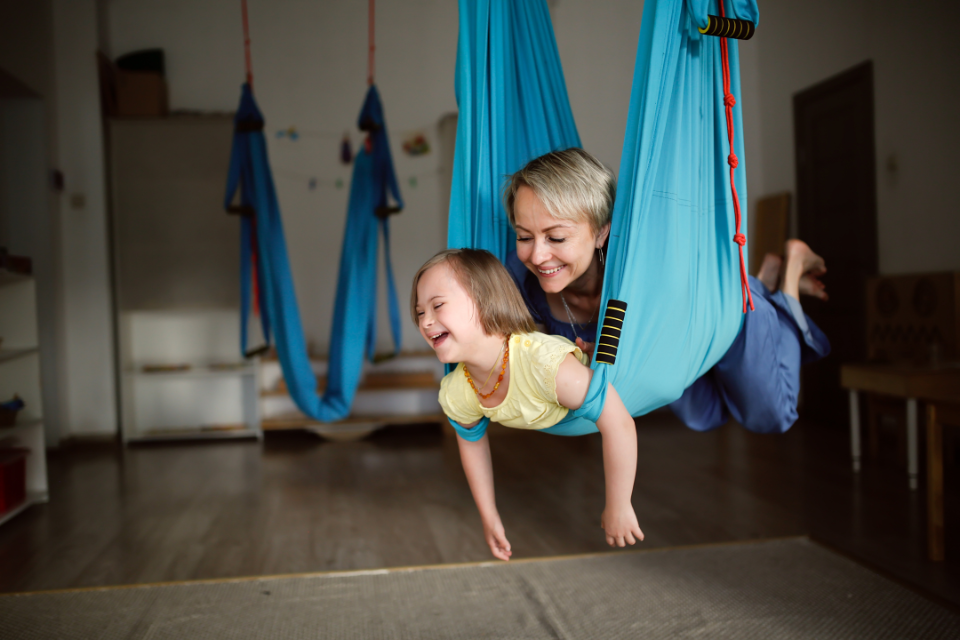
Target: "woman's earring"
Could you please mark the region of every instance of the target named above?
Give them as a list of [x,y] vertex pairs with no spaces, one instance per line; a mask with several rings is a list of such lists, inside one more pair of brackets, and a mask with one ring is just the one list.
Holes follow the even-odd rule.
[[602,248],[598,248],[600,260],[602,266],[604,266],[604,256]]

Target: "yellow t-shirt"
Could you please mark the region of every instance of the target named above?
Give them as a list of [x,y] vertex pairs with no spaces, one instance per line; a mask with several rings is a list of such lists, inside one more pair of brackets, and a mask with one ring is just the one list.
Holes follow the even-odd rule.
[[460,364],[441,381],[439,400],[446,415],[460,424],[472,424],[485,416],[505,426],[526,429],[544,429],[555,425],[567,415],[568,409],[557,403],[556,378],[559,366],[568,353],[572,353],[585,365],[590,360],[577,346],[563,337],[534,332],[526,334],[512,334],[509,340],[510,351],[508,365],[510,369],[509,388],[503,401],[495,407],[483,407],[464,375],[464,364]]

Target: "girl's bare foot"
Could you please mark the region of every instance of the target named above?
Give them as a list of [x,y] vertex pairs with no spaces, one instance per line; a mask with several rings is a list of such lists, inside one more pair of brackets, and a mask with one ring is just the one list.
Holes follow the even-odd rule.
[[781,257],[771,253],[767,253],[764,258],[757,277],[771,293],[776,291],[779,279],[780,270],[782,265],[782,261]]

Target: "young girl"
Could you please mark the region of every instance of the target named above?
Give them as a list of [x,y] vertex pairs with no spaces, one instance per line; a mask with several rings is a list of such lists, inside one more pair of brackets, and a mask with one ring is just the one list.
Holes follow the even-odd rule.
[[[583,404],[592,376],[585,354],[569,340],[536,332],[532,318],[507,269],[490,252],[468,249],[442,251],[422,266],[414,278],[411,299],[411,313],[422,335],[443,363],[460,363],[441,383],[440,402],[446,415],[459,425],[458,443],[465,474],[482,519],[486,541],[495,557],[508,561],[512,552],[496,507],[489,443],[486,434],[474,441],[464,437],[486,417],[505,426],[537,430],[552,427]],[[636,425],[612,385],[597,426],[602,435],[607,503],[600,519],[609,545],[622,547],[643,539],[631,501],[637,462]]]

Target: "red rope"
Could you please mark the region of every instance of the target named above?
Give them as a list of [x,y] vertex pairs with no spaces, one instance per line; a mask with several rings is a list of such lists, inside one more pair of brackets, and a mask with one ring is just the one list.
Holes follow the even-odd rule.
[[242,8],[242,17],[244,36],[246,75],[246,82],[252,89],[253,81],[252,66],[250,48],[249,26],[247,6],[247,0],[241,0]]
[[[727,38],[720,38],[720,45],[722,65],[724,97],[723,102],[725,107],[728,137],[730,146],[728,161],[730,168],[730,180],[735,216],[736,232],[732,240],[739,245],[740,272],[741,286],[743,298],[743,310],[745,314],[749,303],[750,310],[754,310],[745,263],[743,249],[747,238],[740,232],[741,222],[741,210],[733,173],[738,165],[738,159],[734,152],[734,125],[732,109],[736,102],[735,98],[730,91],[730,74],[727,42]],[[720,17],[725,17],[723,0],[719,0]]]
[[368,63],[368,85],[373,85],[374,81],[375,59],[375,0],[369,0],[369,13],[368,38],[369,42]]

